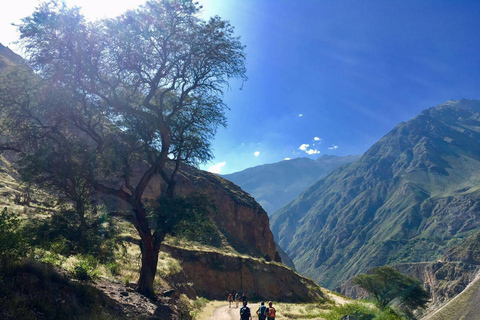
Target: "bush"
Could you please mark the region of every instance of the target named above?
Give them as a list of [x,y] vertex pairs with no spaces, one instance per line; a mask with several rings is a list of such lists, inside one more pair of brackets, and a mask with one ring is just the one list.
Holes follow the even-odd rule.
[[7,261],[14,261],[18,260],[22,257],[26,256],[27,252],[27,247],[25,244],[25,239],[20,228],[21,223],[20,219],[13,215],[9,213],[6,207],[0,212],[0,262],[4,263]]
[[85,256],[80,258],[79,262],[74,265],[73,271],[73,275],[76,279],[81,280],[92,280],[98,277],[98,270],[97,272],[98,261],[92,256]]
[[106,265],[107,270],[108,269],[112,276],[116,276],[120,275],[120,267],[118,263],[117,262],[113,262]]
[[354,316],[358,320],[401,320],[402,318],[396,314],[389,308],[387,308],[383,311],[370,305],[359,303],[353,303],[351,304],[346,304],[341,306],[337,306],[333,307],[329,313],[325,315],[325,320],[337,320],[341,318],[346,315]]
[[196,318],[202,309],[208,304],[209,300],[208,300],[204,298],[198,298],[195,300],[193,300],[191,308],[190,315],[193,319],[197,319]]
[[96,256],[101,262],[106,263],[114,261],[114,253],[119,246],[120,242],[117,237],[118,233],[113,222],[109,220],[106,216],[89,213],[85,218],[85,226],[81,227],[79,216],[74,210],[68,210],[64,208],[52,214],[46,218],[29,221],[25,228],[27,237],[30,245],[65,256],[69,256],[79,254]]

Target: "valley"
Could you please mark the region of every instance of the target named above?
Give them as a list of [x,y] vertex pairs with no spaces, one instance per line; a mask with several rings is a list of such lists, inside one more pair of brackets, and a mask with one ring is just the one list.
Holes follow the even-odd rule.
[[476,69],[476,29],[478,4],[469,12],[467,4],[430,7],[428,17],[418,4],[363,5],[314,2],[255,2],[224,3],[184,0],[151,0],[119,14],[93,19],[79,7],[54,1],[40,4],[26,17],[16,22],[18,41],[10,48],[0,43],[0,320],[91,320],[134,319],[151,320],[247,320],[240,310],[255,316],[261,302],[273,302],[277,320],[298,319],[333,320],[480,320],[480,112]]

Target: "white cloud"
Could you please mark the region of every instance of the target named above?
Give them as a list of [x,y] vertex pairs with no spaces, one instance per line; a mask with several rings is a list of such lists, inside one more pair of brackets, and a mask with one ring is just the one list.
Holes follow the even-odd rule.
[[302,144],[299,148],[299,150],[306,151],[307,149],[310,145],[308,144]]
[[254,153],[255,157],[257,157],[261,154],[259,153],[261,152],[257,151],[255,152]]
[[314,137],[313,140],[317,141],[321,141],[322,139],[319,137]]
[[333,146],[327,148],[330,150],[333,150],[338,148],[338,146],[336,145],[331,145]]
[[219,174],[221,173],[221,168],[225,166],[226,165],[226,161],[219,163],[212,166],[208,169],[208,172]]
[[314,149],[309,149],[310,144],[302,144],[299,148],[299,150],[301,150],[305,152],[310,155],[315,154],[317,154],[322,153],[318,150]]
[[304,114],[299,114],[298,117],[302,117],[303,115]]
[[283,160],[288,161],[292,159],[288,157]]

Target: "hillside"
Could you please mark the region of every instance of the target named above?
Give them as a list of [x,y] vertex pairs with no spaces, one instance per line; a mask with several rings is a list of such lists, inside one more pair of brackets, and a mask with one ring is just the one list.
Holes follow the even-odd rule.
[[23,59],[18,55],[13,52],[12,50],[7,47],[3,46],[0,42],[0,70],[1,70],[7,67],[24,63]]
[[431,261],[441,256],[446,247],[479,229],[480,193],[480,101],[461,100],[448,102],[424,111],[412,120],[398,125],[365,153],[358,161],[338,169],[314,184],[296,199],[272,215],[272,230],[277,241],[293,259],[298,270],[324,286],[334,288],[352,276],[375,266],[405,262]]
[[268,214],[271,214],[295,198],[308,187],[319,179],[325,176],[337,167],[354,161],[360,158],[360,155],[342,157],[331,155],[324,155],[315,160],[307,158],[298,158],[249,168],[239,172],[225,175],[223,177],[233,182],[252,195]]

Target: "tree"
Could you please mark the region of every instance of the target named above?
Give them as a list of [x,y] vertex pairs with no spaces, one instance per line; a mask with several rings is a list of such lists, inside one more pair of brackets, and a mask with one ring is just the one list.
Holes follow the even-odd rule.
[[[129,206],[129,212],[110,212],[111,215],[121,216],[133,224],[139,235],[142,258],[138,290],[145,295],[153,295],[153,286],[158,260],[158,250],[167,233],[158,219],[149,219],[144,197],[145,190],[154,176],[160,176],[166,186],[161,197],[174,198],[176,177],[183,163],[195,164],[211,159],[210,142],[218,127],[225,125],[225,105],[221,98],[230,78],[246,80],[244,48],[238,38],[233,37],[233,28],[228,22],[216,17],[204,22],[197,17],[199,8],[189,0],[151,1],[114,19],[87,22],[78,8],[71,8],[52,2],[41,4],[32,15],[24,19],[19,28],[29,63],[37,75],[29,75],[28,71],[11,74],[5,84],[0,85],[0,104],[3,108],[0,128],[3,134],[2,149],[17,152],[22,170],[36,183],[55,190],[75,203],[82,203],[100,193],[120,200]],[[159,216],[168,218],[168,213],[162,212]]]
[[425,308],[429,300],[429,294],[425,290],[419,280],[407,276],[388,266],[384,266],[371,269],[371,274],[360,274],[353,279],[354,284],[358,285],[369,293],[374,298],[381,309],[385,309],[389,305],[396,302],[403,311],[410,315],[418,308]]

